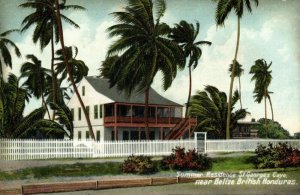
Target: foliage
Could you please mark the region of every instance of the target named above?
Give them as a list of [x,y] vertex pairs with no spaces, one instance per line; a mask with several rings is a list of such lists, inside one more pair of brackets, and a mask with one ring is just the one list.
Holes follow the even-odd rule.
[[205,155],[199,154],[195,151],[195,149],[185,152],[184,148],[177,147],[174,149],[172,149],[172,154],[169,156],[163,158],[161,162],[161,167],[164,169],[188,170],[201,170],[210,169],[212,166],[212,160]]
[[254,165],[258,168],[271,168],[284,167],[282,168],[289,167],[296,167],[300,166],[300,153],[299,149],[288,146],[287,143],[280,143],[277,145],[273,146],[273,145],[274,144],[270,143],[269,144],[266,148],[266,146],[259,145],[255,151],[256,155],[253,159]]
[[202,51],[200,47],[202,45],[211,45],[211,42],[207,41],[196,41],[198,34],[199,34],[200,26],[199,22],[196,22],[196,26],[195,27],[192,23],[190,24],[184,20],[181,20],[179,24],[175,24],[175,26],[172,30],[170,35],[169,36],[177,43],[178,43],[183,50],[186,59],[190,58],[189,59],[188,65],[190,81],[189,86],[189,91],[188,98],[186,106],[186,117],[187,117],[190,104],[191,93],[192,83],[192,75],[191,70],[192,66],[195,69],[202,54]]
[[133,155],[128,157],[121,166],[122,170],[123,171],[121,172],[128,173],[147,174],[156,172],[157,170],[157,168],[155,164],[151,159],[151,157],[145,156],[133,156]]
[[255,86],[253,91],[254,95],[255,101],[256,102],[260,104],[264,97],[265,101],[265,118],[267,118],[266,101],[267,97],[268,99],[270,104],[272,115],[272,120],[274,120],[273,107],[271,101],[270,94],[273,93],[268,90],[270,89],[268,89],[272,79],[272,74],[271,76],[272,71],[268,69],[271,67],[272,63],[271,61],[269,65],[264,59],[259,59],[257,60],[256,60],[254,65],[251,68],[249,73],[253,75],[251,79],[251,81],[255,81]]
[[[225,92],[219,91],[216,87],[210,86],[206,86],[204,91],[198,91],[192,98],[191,103],[190,116],[197,118],[198,122],[196,129],[196,131],[201,131],[208,132],[208,138],[225,138],[226,121],[227,111],[227,97]],[[237,91],[234,94],[232,103],[231,112],[231,124],[230,129],[232,134],[232,130],[236,127],[238,120],[245,118],[248,113],[245,109],[240,109],[233,111],[235,105],[239,99],[239,95]]]
[[16,57],[20,57],[21,55],[20,51],[16,44],[14,42],[7,38],[7,36],[13,32],[17,32],[20,30],[14,29],[1,33],[0,36],[0,72],[0,76],[3,76],[2,70],[2,66],[6,65],[7,66],[11,68],[12,68],[12,59],[10,50],[10,46],[14,51],[14,53],[18,56]]
[[[67,57],[68,62],[70,66],[71,71],[74,78],[74,81],[76,84],[80,82],[84,77],[85,76],[87,76],[89,69],[85,63],[81,60],[77,60],[76,57],[78,53],[78,48],[75,46],[71,47],[67,47],[66,45],[65,49]],[[68,74],[66,66],[64,62],[64,58],[63,54],[62,49],[60,49],[56,51],[57,58],[56,56],[55,60],[59,62],[55,63],[56,67],[57,74],[60,74],[60,80],[67,78],[67,74]]]
[[64,129],[58,124],[54,122],[49,120],[43,119],[46,111],[45,108],[40,108],[36,109],[30,113],[26,116],[22,116],[25,108],[25,102],[30,96],[27,91],[27,90],[19,86],[19,79],[15,75],[11,74],[8,78],[8,82],[4,82],[3,79],[0,79],[0,138],[33,138],[38,132],[42,133],[46,137],[60,135],[64,133]]
[[[55,36],[55,42],[58,43],[59,41],[59,37],[57,21],[56,13],[55,0],[43,0],[43,3],[39,0],[27,0],[27,2],[20,4],[18,7],[35,10],[25,17],[22,22],[22,32],[28,30],[31,26],[35,26],[32,37],[34,43],[40,42],[39,43],[42,51],[50,42]],[[66,5],[66,1],[62,1],[60,8],[62,10],[71,10],[69,9],[78,10],[85,10],[85,8],[77,5]],[[79,28],[79,25],[66,16],[62,14],[61,17],[65,22],[71,25],[76,28]]]
[[260,122],[261,124],[255,126],[254,128],[258,129],[258,137],[262,138],[266,138],[279,139],[286,139],[290,138],[290,135],[288,131],[281,126],[281,124],[276,121],[273,121],[269,119],[265,120],[266,119],[262,118],[258,120],[259,124]]

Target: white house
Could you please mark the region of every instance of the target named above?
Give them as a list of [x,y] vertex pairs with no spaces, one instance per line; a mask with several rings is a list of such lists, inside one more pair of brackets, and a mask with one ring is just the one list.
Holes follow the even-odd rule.
[[[134,93],[129,97],[123,92],[118,91],[116,87],[110,88],[108,79],[93,77],[89,76],[84,78],[80,83],[78,87],[83,101],[87,109],[93,128],[94,133],[97,140],[136,140],[145,139],[144,94],[138,93]],[[151,88],[149,92],[149,108],[148,121],[150,132],[150,139],[178,139],[189,132],[191,136],[191,127],[195,126],[196,120],[194,119],[185,119],[182,112],[183,106],[163,97]],[[89,139],[89,133],[85,117],[78,100],[77,96],[73,95],[67,105],[70,108],[73,115],[74,131],[74,139]]]

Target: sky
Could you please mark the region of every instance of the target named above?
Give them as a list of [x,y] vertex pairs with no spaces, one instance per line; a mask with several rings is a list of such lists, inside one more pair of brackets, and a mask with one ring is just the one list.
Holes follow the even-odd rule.
[[[300,131],[300,50],[299,46],[300,40],[300,0],[260,0],[259,7],[253,7],[252,15],[246,11],[241,21],[241,36],[238,60],[245,70],[241,78],[243,107],[252,114],[247,116],[246,120],[264,118],[264,103],[259,104],[255,102],[253,96],[254,82],[251,82],[250,68],[257,59],[265,59],[268,63],[272,62],[271,70],[273,78],[269,90],[273,92],[271,96],[274,110],[274,118],[292,134]],[[167,9],[162,21],[172,26],[182,20],[192,23],[200,22],[200,32],[198,36],[198,40],[212,41],[212,46],[202,46],[202,56],[197,67],[193,72],[193,83],[192,94],[208,85],[216,86],[221,91],[228,93],[230,80],[228,68],[234,56],[237,30],[237,19],[234,13],[230,14],[223,27],[217,27],[215,23],[215,14],[216,4],[209,0],[166,0]],[[89,76],[99,75],[99,68],[106,55],[107,49],[114,40],[108,37],[106,30],[109,26],[117,24],[110,12],[123,10],[125,1],[119,0],[68,0],[67,4],[76,4],[86,7],[86,11],[62,12],[80,25],[80,29],[75,29],[67,24],[63,23],[66,46],[76,45],[79,50],[77,59],[81,59],[89,66]],[[32,37],[33,28],[22,34],[13,34],[8,37],[18,45],[22,53],[22,59],[13,55],[13,70],[6,70],[19,76],[19,70],[27,54],[33,54],[40,58],[44,66],[50,68],[50,47],[46,47],[42,53],[38,46],[32,43]],[[17,7],[24,0],[0,0],[0,31],[3,32],[10,29],[20,28],[23,18],[32,11]],[[186,69],[178,73],[171,87],[165,92],[162,87],[162,76],[159,72],[151,86],[162,95],[181,104],[186,103],[188,91],[188,71]],[[41,102],[33,98],[26,109],[27,113],[40,106]],[[234,84],[234,90],[238,87],[237,79]],[[268,116],[271,116],[270,109],[268,104]],[[60,45],[55,46],[59,49]]]

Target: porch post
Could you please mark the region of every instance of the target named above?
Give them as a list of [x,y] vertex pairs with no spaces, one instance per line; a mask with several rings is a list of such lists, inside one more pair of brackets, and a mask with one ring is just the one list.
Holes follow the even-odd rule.
[[116,142],[118,139],[118,131],[117,126],[114,126],[114,138]]
[[163,127],[160,127],[160,137],[162,141],[163,139]]
[[169,124],[171,124],[171,115],[170,111],[171,111],[170,107],[168,107],[169,113],[168,111],[169,119]]
[[155,117],[156,125],[158,121],[157,120],[157,106],[155,106]]
[[131,125],[133,121],[133,106],[131,104]]
[[138,132],[139,140],[141,140],[141,129],[142,128],[138,127]]
[[115,103],[114,106],[114,132],[115,138],[114,138],[116,142],[118,140],[118,136],[117,123],[117,103]]

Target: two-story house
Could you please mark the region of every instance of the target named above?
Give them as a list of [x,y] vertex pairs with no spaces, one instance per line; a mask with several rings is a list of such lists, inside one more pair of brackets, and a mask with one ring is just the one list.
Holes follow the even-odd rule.
[[[110,88],[108,79],[93,77],[89,76],[84,78],[80,83],[78,87],[83,101],[89,114],[95,136],[97,141],[110,140],[138,140],[145,139],[145,124],[144,111],[145,107],[144,100],[144,94],[140,93],[133,93],[130,97],[123,92],[119,91],[116,87]],[[196,120],[188,118],[188,119],[183,118],[183,106],[163,97],[151,88],[149,94],[149,106],[148,121],[150,133],[150,139],[178,139],[184,136],[186,137],[191,135],[193,128],[196,124]],[[89,139],[90,137],[84,114],[80,106],[77,96],[73,94],[67,106],[70,108],[73,115],[74,131],[74,139]]]

